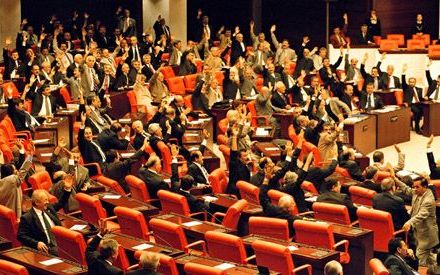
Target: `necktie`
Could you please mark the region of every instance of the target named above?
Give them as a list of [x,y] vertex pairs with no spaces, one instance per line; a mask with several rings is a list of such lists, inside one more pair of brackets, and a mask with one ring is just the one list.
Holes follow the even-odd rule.
[[15,62],[15,68],[17,69],[19,66],[17,59]]
[[203,166],[201,166],[201,169],[207,183],[209,183],[208,177],[209,175],[205,167]]
[[438,100],[439,90],[440,86],[437,86],[437,88],[434,95],[434,100]]
[[97,150],[100,155],[102,159],[102,162],[105,162],[106,160],[105,154],[104,153],[100,147],[101,146],[97,145],[94,141],[91,141],[91,144],[93,144]]
[[371,98],[369,94],[367,97],[367,107],[366,105],[367,110],[370,110],[371,106]]
[[96,90],[95,89],[94,75],[93,70],[94,69],[90,68],[90,74],[91,82],[90,86],[92,91]]
[[374,79],[374,89],[377,90],[378,90],[378,80],[376,76]]
[[391,88],[391,76],[389,76],[388,83],[388,88]]
[[43,210],[42,212],[42,216],[46,231],[46,236],[49,244],[51,244],[55,245],[56,243],[54,236],[51,231],[51,226],[48,219],[50,217],[46,217],[47,215]]
[[109,84],[109,76],[107,75],[106,74],[104,82],[104,86],[103,88],[106,93],[108,92]]
[[49,96],[45,96],[45,108],[46,116],[50,116],[51,115],[50,108],[50,103]]
[[417,94],[416,88],[414,86],[413,90],[415,102],[418,103],[420,102]]

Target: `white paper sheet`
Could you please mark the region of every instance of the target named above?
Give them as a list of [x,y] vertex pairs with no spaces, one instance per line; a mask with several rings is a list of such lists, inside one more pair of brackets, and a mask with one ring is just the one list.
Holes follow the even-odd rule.
[[49,266],[57,264],[63,262],[61,259],[57,258],[53,258],[48,260],[42,261],[39,263],[42,264],[46,266]]
[[77,224],[73,225],[70,229],[70,230],[79,231],[80,231],[86,228],[87,226],[88,225],[80,224]]
[[104,195],[103,198],[106,199],[117,199],[121,198],[121,195]]
[[184,226],[191,227],[199,225],[203,224],[201,223],[203,222],[195,221],[190,221],[192,222],[188,222],[181,224]]
[[133,247],[132,248],[136,250],[145,250],[150,248],[154,246],[153,245],[144,243]]
[[221,264],[220,264],[216,266],[213,267],[220,270],[225,270],[235,267],[235,265],[233,264],[227,263],[223,263]]

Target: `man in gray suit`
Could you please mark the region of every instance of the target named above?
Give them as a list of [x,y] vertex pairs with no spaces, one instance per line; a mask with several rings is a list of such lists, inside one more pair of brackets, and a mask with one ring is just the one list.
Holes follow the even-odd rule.
[[279,66],[282,66],[287,63],[291,62],[295,62],[297,58],[297,56],[295,52],[292,48],[290,48],[289,42],[287,39],[283,39],[282,43],[279,43],[274,33],[276,30],[276,25],[273,25],[270,30],[272,41],[276,49],[275,56],[275,64]]
[[335,97],[330,97],[328,90],[323,89],[321,92],[321,101],[318,103],[320,104],[317,112],[317,116],[325,121],[333,120],[337,123],[342,122],[344,118],[344,114],[348,115],[352,114],[350,108],[342,101]]
[[399,180],[394,176],[394,172],[392,169],[391,173],[399,188],[407,195],[412,195],[412,206],[410,214],[410,219],[403,225],[402,229],[408,231],[412,228],[414,233],[414,237],[416,240],[416,254],[419,260],[419,265],[424,266],[431,266],[436,265],[436,256],[431,250],[439,243],[438,234],[438,227],[436,221],[436,208],[434,195],[428,187],[428,179],[424,178],[420,181],[415,181],[413,185],[412,189]]
[[263,86],[260,91],[256,98],[255,105],[258,117],[259,116],[266,116],[268,117],[271,124],[276,129],[275,134],[276,137],[280,129],[279,124],[276,118],[271,115],[275,112],[274,111],[278,113],[284,113],[286,110],[273,106],[270,99],[271,99],[271,93],[268,87],[264,86]]
[[347,45],[348,49],[347,53],[345,55],[345,64],[344,66],[346,75],[345,82],[352,83],[354,87],[358,87],[357,86],[358,81],[362,78],[362,74],[361,73],[360,68],[357,67],[358,62],[358,58],[349,58],[349,44]]

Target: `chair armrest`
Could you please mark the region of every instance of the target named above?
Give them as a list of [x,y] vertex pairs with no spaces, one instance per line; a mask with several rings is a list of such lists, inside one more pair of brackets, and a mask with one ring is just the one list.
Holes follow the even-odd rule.
[[256,255],[253,255],[245,259],[245,262],[248,263],[250,263],[248,262],[254,259],[256,259]]
[[301,266],[300,266],[293,269],[293,274],[298,274],[296,273],[302,270],[307,270],[308,275],[312,275],[312,266],[310,264],[306,264]]
[[217,220],[221,221],[217,218],[220,217],[224,218],[226,215],[226,214],[221,212],[217,212],[213,214],[211,220],[211,222],[216,223]]
[[405,242],[408,242],[408,231],[403,230],[405,229],[401,229],[396,231],[393,233],[393,236],[395,236],[399,234],[404,233],[405,237]]
[[23,135],[27,137],[26,139],[31,140],[32,140],[32,136],[30,131],[24,130],[20,131],[16,131],[15,135],[17,136],[21,135],[19,136]]
[[82,165],[87,168],[89,171],[89,176],[92,177],[96,177],[102,175],[102,172],[99,164],[97,163],[87,163]]
[[333,249],[336,250],[336,248],[342,245],[344,245],[344,252],[347,253],[348,253],[348,251],[349,241],[347,240],[342,240],[338,242],[333,245]]
[[309,216],[314,216],[314,211],[307,211],[305,212],[299,213],[296,215],[301,216],[308,216],[311,215]]
[[69,216],[74,216],[78,214],[81,214],[83,212],[80,210],[76,210],[78,211],[75,211],[65,214]]
[[148,202],[146,203],[157,202],[155,201],[160,201],[160,199],[150,199],[146,201]]
[[204,255],[207,255],[206,246],[206,245],[205,241],[201,240],[194,242],[185,246],[185,250],[189,251],[188,250],[189,248],[199,245],[201,245]]
[[192,213],[188,216],[192,217],[198,215],[203,215],[204,219],[204,221],[207,221],[207,212],[205,211],[203,212],[198,212]]
[[357,221],[350,223],[349,226],[353,226],[359,224],[359,221]]

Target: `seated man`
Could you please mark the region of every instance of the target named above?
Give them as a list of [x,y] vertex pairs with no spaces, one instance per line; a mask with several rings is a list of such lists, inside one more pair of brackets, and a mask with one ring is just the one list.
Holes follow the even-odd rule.
[[32,100],[32,109],[31,113],[40,123],[44,121],[47,117],[53,117],[56,112],[58,105],[57,101],[55,97],[51,95],[51,89],[49,85],[45,84],[39,88],[38,92],[34,91],[35,90],[30,89],[25,98]]
[[232,139],[230,159],[229,168],[229,180],[226,193],[233,194],[239,196],[239,191],[235,184],[239,181],[242,180],[249,182],[250,180],[250,170],[248,166],[249,160],[248,154],[246,150],[242,149],[243,150],[238,151],[238,142],[237,138],[239,134],[237,127],[233,127],[232,132]]
[[[24,99],[22,98],[13,99],[12,91],[6,91],[5,95],[8,99],[7,98],[8,107],[7,111],[8,115],[12,121],[17,131],[32,130],[41,124],[29,113],[25,110],[24,105]],[[28,85],[26,85],[24,94],[26,94],[26,90],[30,89]]]
[[85,127],[86,116],[83,112],[81,115],[81,124],[80,129],[78,135],[78,146],[80,150],[82,156],[85,163],[98,162],[101,166],[105,166],[106,159],[105,154],[101,147],[97,142],[93,141],[93,135],[92,131],[90,127]]
[[324,275],[343,275],[343,270],[342,266],[338,261],[334,260],[332,260],[325,265],[324,270]]
[[18,226],[17,235],[17,239],[24,245],[40,251],[54,255],[57,255],[57,250],[55,237],[51,231],[51,228],[56,225],[60,226],[61,222],[57,215],[57,211],[61,209],[67,202],[70,195],[73,183],[73,178],[72,177],[64,180],[64,192],[61,198],[59,198],[58,202],[54,204],[49,204],[49,198],[46,190],[39,189],[34,191],[32,195],[32,207],[30,211],[21,216],[20,222]]
[[272,106],[281,109],[286,110],[290,110],[291,108],[290,102],[288,97],[287,97],[285,84],[281,81],[277,81],[275,85],[275,90],[272,94],[271,99]]
[[371,165],[374,166],[380,171],[390,172],[390,168],[393,168],[393,170],[398,171],[403,169],[405,165],[405,154],[402,153],[400,149],[401,148],[396,145],[393,146],[398,154],[398,161],[396,166],[392,167],[390,163],[385,163],[384,160],[384,155],[382,151],[375,151],[373,154],[373,160],[375,162]]
[[[191,152],[189,156],[189,159],[191,163],[188,165],[188,170],[187,174],[193,177],[195,184],[209,184],[209,179],[208,181],[209,174],[207,170],[204,166],[204,159],[203,155],[205,150],[206,143],[206,137],[202,142],[198,150],[192,151]],[[209,134],[208,132],[205,133]]]
[[383,108],[384,105],[382,100],[379,95],[375,94],[374,93],[374,83],[371,83],[371,82],[366,84],[366,92],[362,91],[360,95],[359,102],[359,108],[364,111],[379,109]]
[[[109,274],[116,275],[121,275],[125,273],[117,267],[113,266],[113,264],[116,260],[118,256],[118,248],[119,244],[116,240],[108,238],[102,239],[108,231],[105,227],[102,227],[99,232],[89,243],[86,249],[85,257],[87,262],[88,274],[93,275]],[[97,249],[99,246],[99,250]]]
[[382,191],[380,182],[377,182],[378,176],[378,169],[374,166],[368,166],[365,170],[365,180],[358,185],[361,187],[366,188],[378,192],[376,193],[381,193]]
[[109,129],[105,129],[100,132],[97,137],[97,140],[101,148],[105,151],[110,149],[121,150],[126,150],[128,146],[129,142],[129,137],[127,137],[127,132],[125,128],[118,122],[113,122]]
[[344,115],[350,115],[351,111],[349,107],[343,102],[336,97],[330,97],[328,90],[324,89],[321,92],[321,99],[316,116],[325,121],[333,121],[336,123],[344,121]]
[[[178,180],[178,177],[176,178],[177,173],[173,172],[172,174],[171,183],[169,184],[164,180],[164,176],[160,173],[162,168],[161,161],[159,157],[155,155],[151,155],[145,165],[139,169],[139,176],[145,183],[151,198],[157,198],[157,192],[160,190],[176,190],[175,184]],[[172,171],[176,170],[177,172],[178,167],[178,163],[171,163]]]
[[362,176],[362,171],[359,165],[356,161],[355,153],[354,149],[350,148],[342,152],[341,157],[340,164],[339,162],[340,167],[347,169],[347,170],[352,178],[358,181],[363,181],[364,179],[363,174]]
[[146,128],[140,120],[134,120],[132,124],[132,128],[134,132],[133,145],[134,149],[139,150],[137,149],[141,148],[144,143],[145,139],[146,140],[148,141],[150,136],[151,136],[148,132],[148,128]]
[[406,261],[405,259],[410,258],[415,259],[413,250],[408,248],[407,244],[404,242],[402,238],[397,237],[392,239],[388,242],[389,255],[385,260],[384,264],[391,273],[389,274],[403,274],[407,275],[418,274],[418,272],[411,267]]
[[356,215],[357,208],[353,204],[350,197],[346,194],[343,194],[339,191],[341,191],[341,186],[340,182],[334,179],[330,179],[326,181],[327,190],[330,190],[329,191],[318,196],[317,201],[319,202],[323,202],[337,204],[344,205],[347,207],[350,217],[351,222],[353,222],[357,220],[357,213]]
[[404,200],[393,193],[396,191],[395,181],[391,178],[387,178],[382,180],[381,187],[383,192],[375,195],[372,200],[374,210],[375,209],[385,211],[390,213],[392,217],[395,230],[400,230],[403,226],[410,218],[408,213],[405,207]]
[[433,179],[440,179],[440,161],[439,159],[436,163],[431,147],[434,137],[431,135],[428,141],[427,146],[427,155],[430,171],[430,178]]

